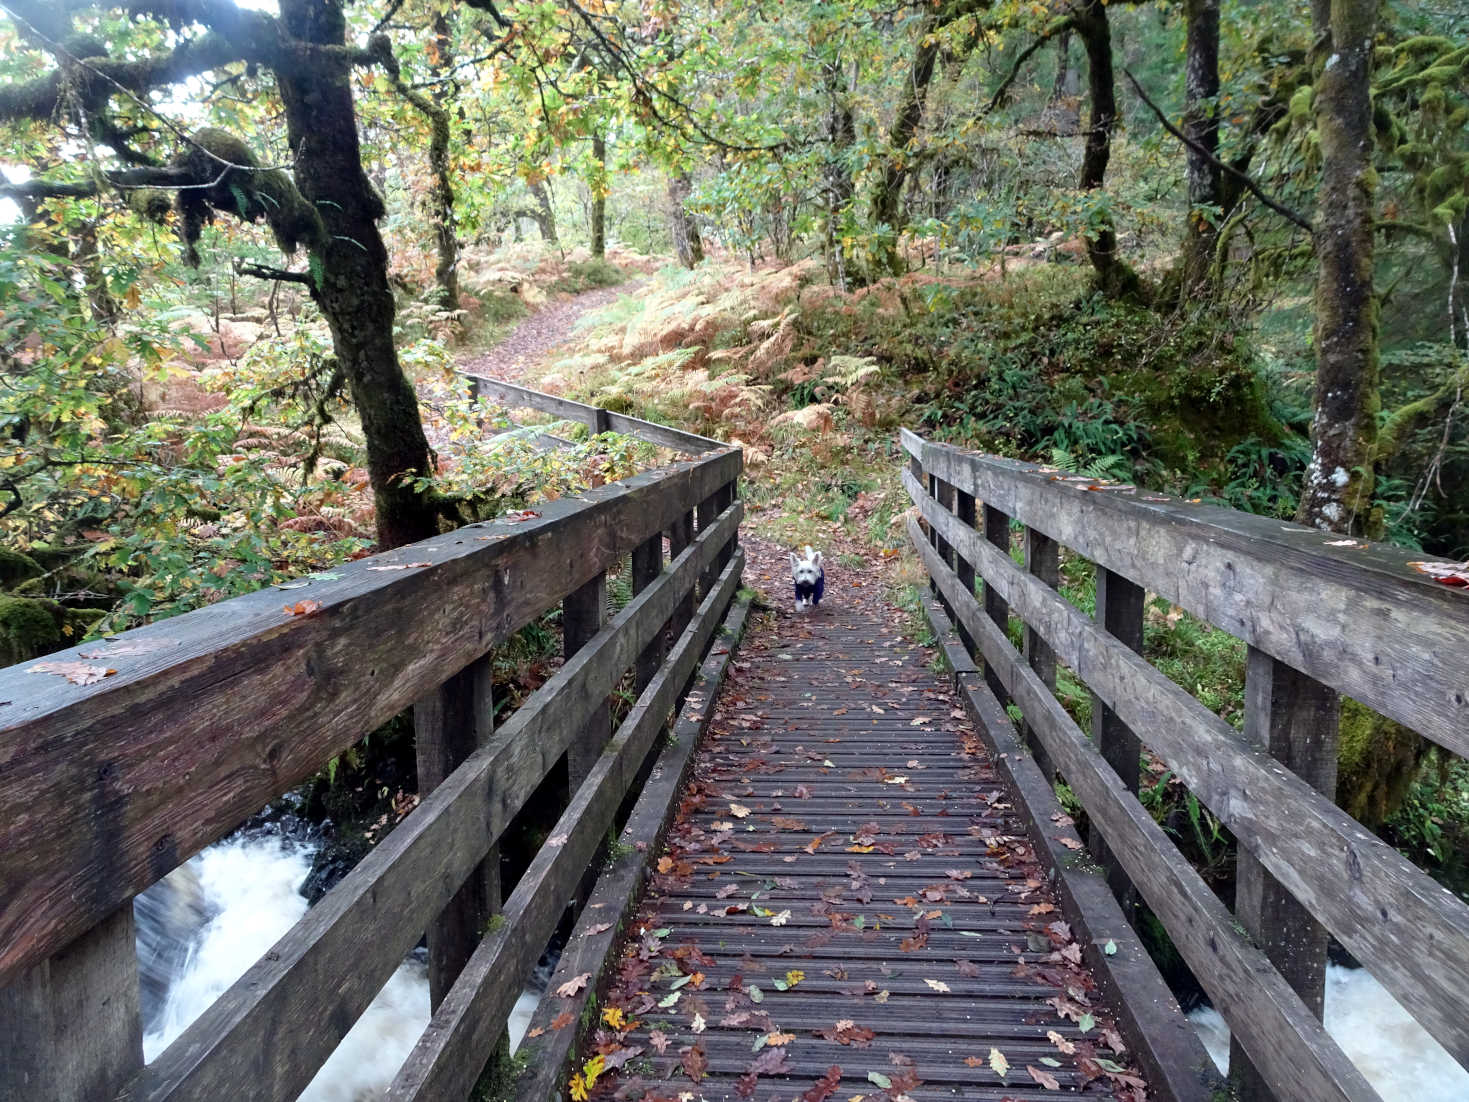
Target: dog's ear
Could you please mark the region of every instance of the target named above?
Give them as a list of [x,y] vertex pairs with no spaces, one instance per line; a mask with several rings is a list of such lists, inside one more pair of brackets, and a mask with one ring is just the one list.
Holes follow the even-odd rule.
[[793,552],[789,554],[790,564],[793,571],[799,566],[799,561]]
[[812,560],[815,566],[821,567],[823,560],[821,551],[815,552]]

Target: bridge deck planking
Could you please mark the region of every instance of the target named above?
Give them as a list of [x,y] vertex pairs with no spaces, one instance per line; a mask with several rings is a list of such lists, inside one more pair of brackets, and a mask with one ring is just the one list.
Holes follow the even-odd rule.
[[[653,858],[657,872],[606,1001],[641,1023],[616,1043],[604,1024],[603,1047],[645,1049],[597,1089],[621,1097],[784,1098],[809,1092],[834,1064],[842,1070],[832,1098],[899,1094],[906,1059],[921,1082],[903,1092],[918,1102],[931,1098],[1046,1100],[1074,1096],[1085,1080],[1078,1060],[1090,1054],[1127,1065],[1102,1039],[1112,1022],[1085,970],[1057,955],[1070,939],[1048,937],[1044,928],[1062,917],[1033,849],[951,689],[928,666],[930,651],[902,641],[894,625],[861,608],[842,606],[839,582],[823,607],[807,617],[769,616],[750,633],[695,763],[695,779],[663,850]],[[787,1070],[740,1083],[760,1054],[752,1046],[771,1029],[795,1035],[784,1047]],[[1084,1033],[1046,1001],[1070,994],[1083,993],[1098,1024]],[[846,1018],[876,1035],[866,1047],[846,1045],[814,1035]],[[708,1065],[700,1082],[691,1081],[682,1051],[697,1045]],[[676,979],[658,967],[704,977],[681,987],[676,1004],[660,1009]],[[670,1042],[661,1056],[648,1045],[655,1026]],[[989,1066],[994,1048],[1011,1068],[1003,1079]],[[783,993],[773,983],[794,969],[804,975]],[[1068,1055],[1046,1035],[1053,1031],[1078,1051]],[[1058,1089],[1047,1089],[1026,1068],[1054,1078]],[[888,1078],[890,1092],[868,1079],[869,1071]],[[1105,1076],[1090,1089],[1109,1094]]]

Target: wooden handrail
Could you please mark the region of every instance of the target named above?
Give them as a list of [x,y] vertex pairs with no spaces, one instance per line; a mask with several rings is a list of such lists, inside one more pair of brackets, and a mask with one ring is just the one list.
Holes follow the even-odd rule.
[[929,472],[1094,562],[1136,582],[1210,623],[1462,756],[1469,757],[1469,594],[1435,583],[1407,564],[1422,555],[1379,543],[1334,546],[1342,537],[1273,519],[1125,488],[929,441],[903,429],[902,445]]
[[[1334,778],[1334,706],[1311,686],[1334,686],[1423,731],[1454,753],[1469,745],[1469,715],[1462,696],[1469,681],[1469,601],[1419,576],[1395,548],[1331,546],[1339,538],[1232,511],[1202,507],[926,441],[905,429],[901,442],[913,464],[901,477],[917,509],[909,533],[945,605],[984,662],[993,687],[1018,705],[1038,760],[1063,775],[1098,829],[1099,859],[1115,868],[1114,888],[1124,900],[1131,878],[1243,1045],[1245,1074],[1292,1100],[1377,1097],[1321,1029],[1319,991],[1326,942],[1308,929],[1319,922],[1339,938],[1459,1061],[1469,1067],[1469,1030],[1459,1008],[1469,980],[1469,908],[1316,791],[1318,758]],[[1137,801],[1136,743],[1108,745],[1105,729],[1084,736],[1060,705],[1045,675],[1050,661],[1063,661],[1093,693],[1094,709],[1147,746],[1240,840],[1238,916],[1230,916]],[[1252,645],[1245,731],[1242,735],[1137,654],[1143,590],[1159,593]],[[1097,562],[1099,579],[1133,594],[1118,625],[1089,618],[1058,594],[1046,573],[1018,568],[1010,556],[1010,518],[1025,525],[1027,549],[1051,540]],[[959,514],[947,487],[984,503],[985,529]],[[1012,613],[1024,624],[1030,663],[1012,648],[1005,628]],[[1275,725],[1285,739],[1305,738],[1305,752],[1273,744]],[[1282,766],[1281,753],[1294,753],[1303,777]]]
[[612,431],[634,436],[688,455],[701,455],[726,446],[719,441],[659,424],[503,381],[482,376],[467,375],[474,397],[487,397],[509,408],[527,408],[586,425],[593,432]]
[[[744,556],[737,551],[739,450],[691,437],[680,450],[700,457],[262,591],[52,656],[51,661],[100,665],[107,675],[82,686],[20,666],[0,671],[0,806],[0,1031],[7,1039],[0,1067],[0,1095],[139,1099],[294,1098],[427,928],[434,1003],[455,991],[491,914],[500,910],[498,840],[515,816],[558,814],[564,796],[530,802],[555,769],[577,785],[589,768],[608,790],[564,814],[581,867],[628,790],[738,586]],[[414,713],[421,802],[392,833],[152,1064],[143,1068],[131,898],[410,705]],[[567,647],[564,665],[497,730],[491,725],[491,648],[560,603]],[[521,945],[539,952],[555,925],[550,893],[506,924]],[[610,774],[602,748],[611,736],[607,701],[629,673],[645,692],[621,729]],[[605,617],[605,575],[631,555],[633,599],[609,623]],[[550,855],[559,885],[570,859]]]
[[[739,475],[740,454],[732,449],[539,506],[539,517],[477,525],[333,569],[340,578],[259,591],[50,657],[116,668],[118,673],[85,687],[16,667],[0,671],[0,699],[9,700],[0,732],[0,914],[0,986],[26,965],[44,959],[397,713],[655,533],[665,530]],[[311,615],[288,616],[282,607],[305,600],[321,604]]]

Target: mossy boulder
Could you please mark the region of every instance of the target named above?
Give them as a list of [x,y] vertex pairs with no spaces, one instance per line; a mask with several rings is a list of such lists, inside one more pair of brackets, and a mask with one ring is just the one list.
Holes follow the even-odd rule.
[[12,588],[21,583],[39,576],[45,572],[43,567],[31,556],[8,548],[0,547],[0,588]]
[[1343,697],[1339,733],[1337,804],[1355,818],[1371,827],[1381,824],[1402,806],[1430,744],[1411,729],[1384,717],[1352,699]]
[[65,646],[68,641],[64,631],[67,622],[66,611],[59,603],[45,599],[35,599],[5,595],[0,597],[0,665],[13,665],[30,660]]

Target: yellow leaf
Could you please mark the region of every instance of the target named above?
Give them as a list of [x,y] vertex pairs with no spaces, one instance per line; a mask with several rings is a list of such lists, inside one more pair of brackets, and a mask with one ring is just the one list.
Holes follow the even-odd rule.
[[571,1078],[569,1094],[573,1102],[587,1102],[589,1096],[587,1084],[581,1074],[577,1073]]
[[585,1084],[588,1090],[593,1087],[605,1068],[605,1057],[599,1054],[586,1062],[583,1069]]
[[785,978],[789,987],[794,987],[804,979],[805,975],[803,971],[794,969],[787,972]]
[[1003,1080],[1010,1069],[1008,1062],[1004,1055],[996,1048],[991,1048],[989,1055],[989,1063],[992,1070]]
[[619,1007],[608,1007],[603,1009],[602,1014],[603,1022],[617,1030],[622,1030],[625,1025],[625,1021],[622,1009]]

